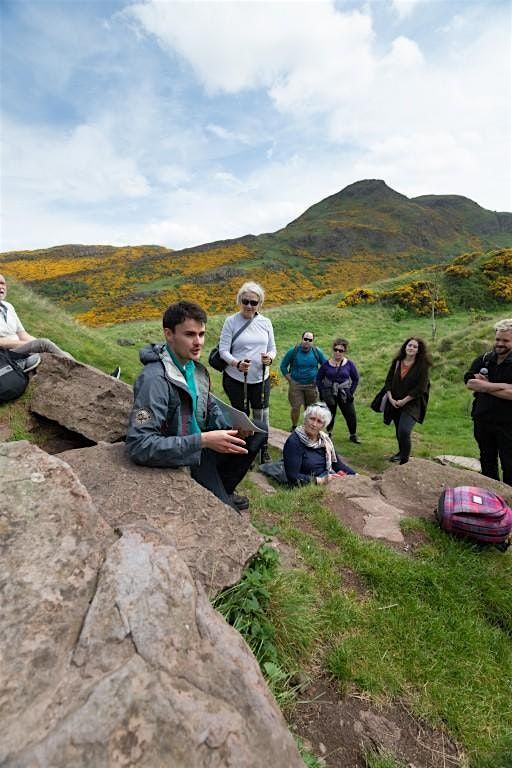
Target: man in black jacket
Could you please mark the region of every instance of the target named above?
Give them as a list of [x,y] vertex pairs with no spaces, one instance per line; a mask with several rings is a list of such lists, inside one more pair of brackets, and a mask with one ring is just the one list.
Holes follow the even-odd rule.
[[500,480],[498,459],[502,467],[503,482],[512,485],[512,319],[505,319],[495,325],[495,341],[493,350],[477,357],[463,377],[467,388],[474,392],[472,415],[474,422],[474,435],[480,450],[481,471],[483,475]]

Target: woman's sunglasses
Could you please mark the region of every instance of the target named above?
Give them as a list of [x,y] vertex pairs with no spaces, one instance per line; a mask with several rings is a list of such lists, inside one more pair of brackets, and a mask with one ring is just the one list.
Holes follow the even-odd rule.
[[241,298],[241,303],[245,306],[250,306],[254,307],[258,306],[259,302],[259,300],[252,300],[243,298],[242,300]]
[[345,352],[345,348],[343,347],[334,347],[333,350],[335,352]]

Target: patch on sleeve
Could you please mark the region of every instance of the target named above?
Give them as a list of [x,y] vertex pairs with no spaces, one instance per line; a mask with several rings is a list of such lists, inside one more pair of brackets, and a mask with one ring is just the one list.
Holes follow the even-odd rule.
[[145,408],[140,408],[134,415],[133,420],[135,424],[141,425],[151,420],[152,418],[152,413],[149,409]]

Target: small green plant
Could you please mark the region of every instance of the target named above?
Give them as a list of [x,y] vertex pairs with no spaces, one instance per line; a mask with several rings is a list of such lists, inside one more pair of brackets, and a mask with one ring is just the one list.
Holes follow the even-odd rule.
[[256,556],[246,570],[240,582],[219,594],[213,602],[213,607],[222,614],[228,623],[238,630],[248,644],[262,668],[266,662],[278,663],[278,655],[275,643],[275,630],[267,614],[270,601],[269,584],[275,575],[277,570],[279,559],[277,551],[270,546],[264,545],[259,550]]
[[405,764],[401,761],[397,760],[392,754],[384,750],[376,750],[378,751],[372,750],[365,751],[365,760],[366,768],[405,768]]
[[319,761],[319,759],[306,748],[303,741],[297,736],[295,736],[297,747],[306,767],[309,768],[324,768],[325,763]]
[[408,314],[407,310],[403,307],[398,304],[395,304],[392,309],[391,314],[392,320],[397,323],[401,322],[407,318]]

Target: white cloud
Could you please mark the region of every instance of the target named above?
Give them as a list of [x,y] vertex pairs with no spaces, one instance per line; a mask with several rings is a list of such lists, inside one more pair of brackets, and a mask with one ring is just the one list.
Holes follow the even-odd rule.
[[416,8],[419,4],[421,0],[391,0],[391,4],[393,9],[398,16],[402,19],[407,17],[413,14]]
[[60,134],[36,128],[28,128],[13,123],[4,126],[3,136],[5,145],[3,165],[4,189],[11,193],[29,197],[41,196],[49,202],[80,203],[99,203],[114,198],[135,198],[149,194],[149,185],[132,158],[121,156],[112,144],[105,126],[95,125],[80,125],[71,131]]
[[235,93],[245,89],[270,88],[288,80],[296,72],[311,73],[318,68],[320,73],[330,70],[341,75],[350,73],[352,59],[371,33],[371,17],[356,11],[342,14],[336,11],[333,4],[327,0],[300,3],[278,2],[162,2],[158,0],[149,0],[129,6],[127,13],[137,19],[147,32],[156,36],[162,46],[179,54],[190,64],[199,80],[209,92]]
[[205,130],[216,137],[226,141],[231,141],[244,144],[250,144],[251,140],[246,136],[240,133],[235,132],[213,123],[206,124]]

